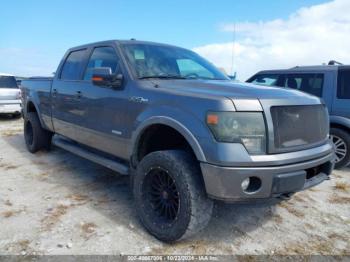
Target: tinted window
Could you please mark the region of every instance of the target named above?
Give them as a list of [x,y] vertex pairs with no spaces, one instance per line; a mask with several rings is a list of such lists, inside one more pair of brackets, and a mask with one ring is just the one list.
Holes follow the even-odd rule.
[[254,84],[270,86],[274,86],[278,84],[277,83],[279,75],[263,74],[255,76],[252,80],[247,81]]
[[0,76],[0,88],[18,88],[15,78],[16,77],[10,76]]
[[84,50],[74,51],[70,53],[65,62],[62,69],[60,78],[66,80],[78,80],[80,79],[83,68],[83,61],[86,50],[85,48]]
[[95,48],[89,60],[89,62],[86,70],[84,76],[84,80],[90,80],[92,77],[93,69],[97,67],[107,67],[111,68],[113,74],[117,72],[118,66],[118,62],[119,60],[114,49],[111,47],[97,47],[99,48]]
[[309,93],[316,96],[321,97],[322,95],[322,90],[323,86],[324,76],[323,74],[290,74],[286,75],[284,80],[283,87],[287,87],[295,89]]
[[347,70],[339,70],[338,77],[338,86],[337,97],[340,99],[350,99],[350,69],[345,69]]

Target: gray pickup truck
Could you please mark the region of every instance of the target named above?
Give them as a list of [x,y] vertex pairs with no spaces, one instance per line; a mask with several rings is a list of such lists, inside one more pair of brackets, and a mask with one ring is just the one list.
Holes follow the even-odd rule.
[[64,56],[53,79],[48,78],[30,79],[22,82],[24,123],[24,136],[28,150],[33,153],[41,149],[50,149],[50,143],[114,170],[123,175],[130,175],[135,201],[135,207],[142,223],[149,232],[162,241],[171,242],[188,237],[202,229],[207,225],[211,217],[214,199],[229,202],[284,197],[316,185],[329,178],[334,165],[334,150],[329,138],[329,119],[326,107],[319,98],[294,90],[285,90],[280,88],[234,83],[210,63],[192,51],[168,45],[133,40],[123,41],[105,41],[72,48]]

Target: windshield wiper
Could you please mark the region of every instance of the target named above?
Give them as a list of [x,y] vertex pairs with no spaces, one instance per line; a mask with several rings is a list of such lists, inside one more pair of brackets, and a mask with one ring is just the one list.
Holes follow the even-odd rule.
[[148,76],[144,76],[137,78],[140,79],[149,79],[153,78],[162,79],[188,79],[179,75],[150,75]]

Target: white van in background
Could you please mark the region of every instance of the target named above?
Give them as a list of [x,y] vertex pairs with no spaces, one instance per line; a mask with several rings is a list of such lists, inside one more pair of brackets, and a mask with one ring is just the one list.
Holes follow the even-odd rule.
[[14,116],[19,116],[21,113],[21,92],[17,84],[15,77],[11,75],[7,74],[0,73],[0,114],[10,114]]

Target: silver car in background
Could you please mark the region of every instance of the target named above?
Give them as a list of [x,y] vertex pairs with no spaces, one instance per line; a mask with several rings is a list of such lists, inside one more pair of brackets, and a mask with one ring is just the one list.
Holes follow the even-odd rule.
[[21,113],[21,92],[17,84],[15,77],[11,75],[7,74],[0,73],[0,114],[10,114],[14,116],[19,116]]

